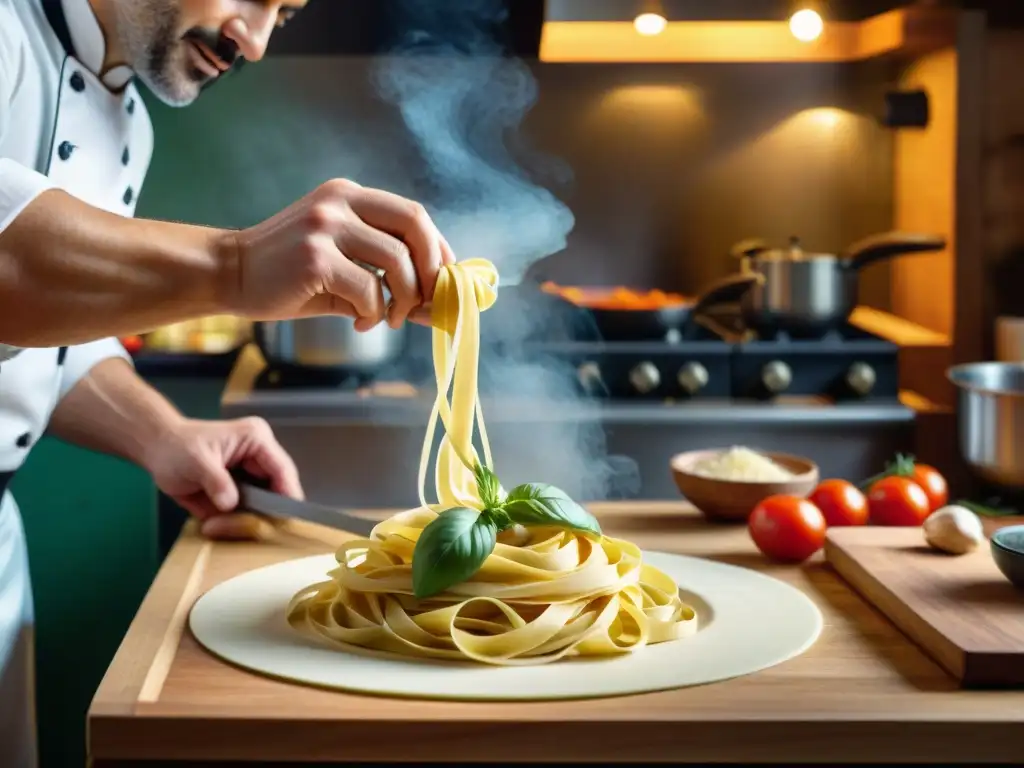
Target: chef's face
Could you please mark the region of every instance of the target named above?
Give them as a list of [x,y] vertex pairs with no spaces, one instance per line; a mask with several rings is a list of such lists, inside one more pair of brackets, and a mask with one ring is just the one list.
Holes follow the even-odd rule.
[[184,106],[194,101],[202,90],[215,82],[241,60],[256,61],[263,57],[273,31],[283,26],[308,0],[118,0],[118,32],[127,62],[158,98],[173,106]]

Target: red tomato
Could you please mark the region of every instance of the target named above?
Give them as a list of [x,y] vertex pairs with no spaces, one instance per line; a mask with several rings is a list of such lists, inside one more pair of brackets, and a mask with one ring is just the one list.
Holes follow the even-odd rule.
[[822,513],[828,526],[850,526],[866,524],[869,516],[868,502],[863,493],[850,482],[839,479],[827,479],[819,484],[807,499],[817,506]]
[[126,351],[130,354],[136,354],[143,348],[144,344],[143,339],[139,336],[135,335],[122,338],[121,341]]
[[871,522],[878,525],[889,526],[920,526],[931,512],[930,500],[922,487],[909,478],[898,476],[891,476],[882,479],[873,484],[869,490],[868,497]]
[[809,557],[823,546],[826,528],[825,518],[820,510],[808,500],[794,496],[776,494],[761,501],[752,512],[748,522],[750,534],[757,547],[768,557],[782,561],[799,562]]
[[910,479],[922,488],[929,500],[930,510],[934,511],[946,505],[948,498],[948,488],[946,480],[934,467],[923,464],[915,464],[913,472]]

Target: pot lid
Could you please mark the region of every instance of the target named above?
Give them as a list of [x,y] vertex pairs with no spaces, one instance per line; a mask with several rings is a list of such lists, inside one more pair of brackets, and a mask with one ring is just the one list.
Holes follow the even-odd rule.
[[785,261],[803,261],[815,259],[835,259],[837,255],[829,253],[818,253],[805,251],[799,236],[791,236],[787,245],[781,248],[770,248],[762,241],[746,241],[738,247],[741,255],[762,260]]

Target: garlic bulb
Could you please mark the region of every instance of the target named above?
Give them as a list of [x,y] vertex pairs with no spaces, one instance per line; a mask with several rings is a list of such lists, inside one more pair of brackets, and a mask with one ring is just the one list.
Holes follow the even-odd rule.
[[979,517],[969,509],[956,505],[949,505],[933,512],[923,523],[923,531],[926,542],[933,547],[951,554],[963,555],[974,550],[984,541],[984,531]]

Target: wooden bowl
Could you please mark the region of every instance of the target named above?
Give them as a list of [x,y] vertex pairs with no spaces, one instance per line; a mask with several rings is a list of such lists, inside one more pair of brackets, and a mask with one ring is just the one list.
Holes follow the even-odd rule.
[[780,494],[807,497],[813,490],[819,481],[819,468],[814,462],[802,457],[783,453],[759,452],[795,475],[787,481],[759,482],[708,478],[694,473],[693,469],[699,462],[728,449],[710,449],[680,453],[671,459],[670,466],[676,484],[683,496],[695,506],[708,520],[728,522],[746,522],[750,514],[759,502],[770,496]]

